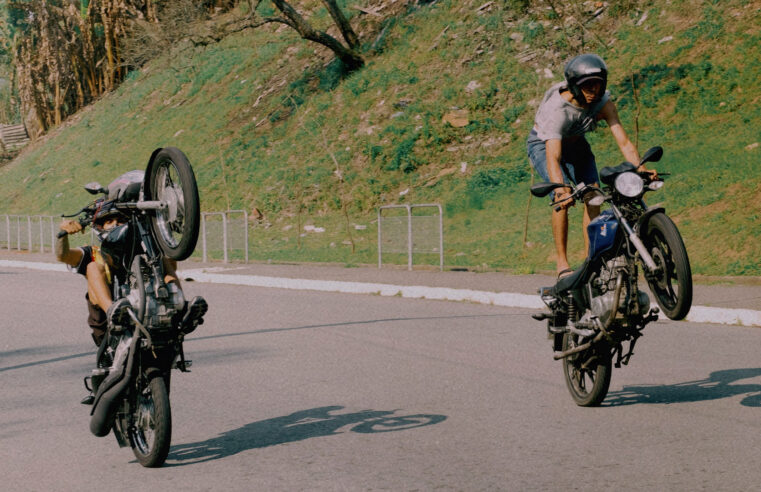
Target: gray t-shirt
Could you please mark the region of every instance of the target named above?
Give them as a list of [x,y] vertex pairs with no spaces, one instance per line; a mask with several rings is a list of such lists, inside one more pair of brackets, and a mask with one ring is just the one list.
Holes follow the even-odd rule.
[[561,90],[567,89],[567,82],[563,81],[552,86],[545,94],[536,114],[534,129],[539,139],[545,141],[552,139],[560,139],[582,135],[590,131],[594,131],[596,127],[596,116],[610,97],[609,91],[605,92],[601,100],[588,109],[578,107],[568,101],[561,95]]

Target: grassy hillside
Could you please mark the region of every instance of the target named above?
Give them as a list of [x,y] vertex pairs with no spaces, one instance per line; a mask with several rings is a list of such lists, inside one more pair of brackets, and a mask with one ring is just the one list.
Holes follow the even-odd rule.
[[[367,47],[367,66],[347,77],[326,52],[286,29],[267,28],[239,33],[208,47],[182,46],[131,75],[119,89],[76,116],[0,170],[0,190],[4,213],[59,213],[79,208],[88,198],[81,185],[94,179],[106,183],[125,170],[143,168],[153,148],[172,145],[185,150],[195,168],[205,211],[232,209],[261,210],[264,219],[252,223],[252,259],[283,261],[327,261],[351,264],[376,262],[376,208],[391,203],[441,203],[444,208],[445,263],[449,266],[529,272],[554,268],[548,208],[543,200],[528,200],[532,174],[525,153],[525,140],[542,93],[561,78],[563,61],[583,49],[603,55],[611,72],[610,89],[616,99],[624,126],[642,151],[656,144],[666,149],[658,170],[672,173],[663,190],[650,196],[650,203],[663,202],[682,231],[695,273],[713,275],[761,275],[761,58],[761,1],[653,0],[579,4],[581,8],[607,7],[584,26],[543,6],[521,11],[521,2],[441,0],[423,5],[384,10],[385,19],[358,18]],[[615,165],[622,159],[607,129],[601,128],[589,137],[600,165]],[[572,226],[571,248],[574,260],[582,260],[580,226]],[[454,127],[443,120],[455,110],[467,111],[467,126]],[[324,233],[302,233],[307,224],[326,228]],[[571,220],[580,224],[580,209],[574,207]]]

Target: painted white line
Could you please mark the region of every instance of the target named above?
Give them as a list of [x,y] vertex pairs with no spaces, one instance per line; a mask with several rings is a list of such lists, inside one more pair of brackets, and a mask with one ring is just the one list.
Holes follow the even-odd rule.
[[[186,279],[191,278],[198,282],[284,289],[363,294],[437,300],[462,301],[506,307],[537,309],[544,309],[544,305],[536,295],[423,286],[406,286],[389,284],[285,278],[253,275],[236,275],[215,273],[220,268],[208,269],[182,270],[178,272]],[[692,322],[761,327],[761,311],[700,306],[692,306],[686,320]],[[6,260],[0,260],[0,267],[21,268],[48,271],[68,272],[67,266],[59,263],[29,262]]]

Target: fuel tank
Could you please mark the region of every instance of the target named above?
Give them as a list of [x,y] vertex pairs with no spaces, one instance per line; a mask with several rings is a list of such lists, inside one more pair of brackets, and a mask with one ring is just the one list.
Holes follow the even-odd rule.
[[600,215],[591,221],[588,226],[587,231],[589,239],[589,258],[593,258],[610,249],[614,246],[619,227],[619,224],[611,210],[605,210],[600,213]]

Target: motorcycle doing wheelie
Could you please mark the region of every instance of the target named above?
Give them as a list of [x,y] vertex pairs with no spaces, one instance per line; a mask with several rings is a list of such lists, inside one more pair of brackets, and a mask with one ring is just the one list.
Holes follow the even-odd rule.
[[124,321],[109,327],[97,351],[96,367],[85,380],[85,385],[94,395],[91,413],[90,430],[95,436],[104,437],[112,430],[121,448],[130,445],[139,462],[146,467],[161,466],[169,453],[171,436],[171,415],[169,397],[171,368],[187,373],[192,362],[184,358],[183,338],[195,328],[207,308],[201,297],[186,303],[175,282],[165,283],[164,256],[177,261],[183,260],[192,254],[198,238],[200,217],[199,198],[195,176],[186,156],[178,149],[172,147],[154,150],[145,172],[133,171],[126,173],[104,188],[97,182],[84,186],[90,194],[103,195],[71,217],[77,217],[83,226],[89,225],[102,209],[115,208],[127,221],[109,230],[100,232],[100,252],[111,273],[113,301],[125,298],[129,301]]
[[[541,288],[540,296],[551,312],[532,315],[536,320],[547,320],[549,336],[553,341],[554,360],[562,359],[566,384],[576,404],[583,406],[598,406],[608,392],[614,356],[616,368],[628,364],[636,342],[647,324],[658,319],[659,308],[651,306],[649,296],[638,287],[639,265],[661,311],[672,320],[683,319],[690,310],[692,299],[692,281],[689,260],[680,234],[662,206],[647,207],[643,199],[644,194],[661,188],[665,182],[637,169],[647,162],[658,162],[664,153],[661,147],[653,147],[645,153],[638,166],[627,162],[614,167],[606,167],[600,170],[601,188],[581,183],[573,188],[570,199],[588,199],[590,204],[598,206],[606,203],[610,206],[588,224],[589,243],[588,256],[582,266],[550,287]],[[531,194],[542,198],[553,190],[567,185],[559,183],[540,183],[532,186]],[[628,350],[622,347],[628,341]]]

